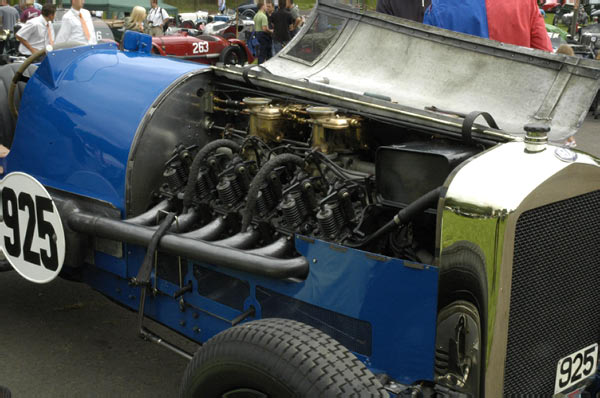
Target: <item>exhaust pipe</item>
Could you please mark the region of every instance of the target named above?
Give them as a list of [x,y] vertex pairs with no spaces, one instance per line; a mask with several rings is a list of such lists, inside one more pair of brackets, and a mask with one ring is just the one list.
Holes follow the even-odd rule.
[[168,211],[174,208],[174,203],[167,199],[160,202],[152,208],[141,214],[135,217],[124,220],[126,222],[139,225],[152,225],[157,223],[159,213]]
[[[213,242],[208,242],[187,238],[172,234],[167,234],[161,238],[158,247],[160,251],[235,270],[276,279],[298,278],[305,279],[309,271],[309,265],[307,259],[301,256],[289,259],[280,259],[269,257],[230,247],[218,245]],[[67,223],[72,230],[85,234],[115,240],[147,247],[154,235],[155,231],[148,227],[81,212],[74,211],[68,216]],[[236,234],[233,238],[243,234],[255,235],[258,239],[258,232],[249,231],[245,233]],[[249,238],[238,237],[237,239],[244,240]]]
[[226,224],[225,220],[221,217],[219,217],[202,227],[196,230],[191,231],[186,233],[179,234],[180,237],[209,241],[211,241],[215,239],[225,230]]
[[247,253],[249,253],[264,256],[273,257],[277,258],[282,256],[290,251],[292,247],[292,245],[288,237],[282,237],[274,242],[266,246],[248,251]]
[[216,245],[225,246],[238,249],[246,249],[253,246],[258,240],[260,236],[258,231],[252,228],[251,228],[245,232],[240,232],[228,238],[217,241],[211,242]]

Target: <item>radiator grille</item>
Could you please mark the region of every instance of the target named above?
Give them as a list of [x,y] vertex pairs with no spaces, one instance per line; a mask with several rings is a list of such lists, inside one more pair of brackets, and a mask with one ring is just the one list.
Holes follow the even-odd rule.
[[600,190],[524,212],[518,220],[516,228],[507,352],[504,380],[504,395],[535,394],[541,396],[553,395],[556,370],[559,359],[575,352],[600,340],[600,249]]

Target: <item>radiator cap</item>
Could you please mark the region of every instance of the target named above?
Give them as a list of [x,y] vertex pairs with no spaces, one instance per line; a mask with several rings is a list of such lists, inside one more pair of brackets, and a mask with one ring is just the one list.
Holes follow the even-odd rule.
[[524,140],[525,144],[525,151],[529,153],[535,153],[540,152],[546,149],[546,145],[548,141],[548,132],[550,131],[550,127],[546,125],[537,123],[532,123],[524,126],[524,130],[526,131],[526,135]]

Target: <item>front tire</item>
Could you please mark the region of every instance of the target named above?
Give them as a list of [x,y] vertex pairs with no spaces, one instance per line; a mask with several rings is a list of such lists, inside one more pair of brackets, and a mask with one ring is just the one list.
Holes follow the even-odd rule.
[[242,53],[238,46],[230,45],[224,49],[221,53],[219,57],[220,62],[226,65],[242,65]]
[[211,339],[197,352],[185,371],[180,390],[180,397],[225,398],[242,396],[247,398],[367,396],[372,397],[384,397],[386,393],[377,378],[346,348],[324,333],[303,323],[285,319],[271,318],[247,323],[225,330]]

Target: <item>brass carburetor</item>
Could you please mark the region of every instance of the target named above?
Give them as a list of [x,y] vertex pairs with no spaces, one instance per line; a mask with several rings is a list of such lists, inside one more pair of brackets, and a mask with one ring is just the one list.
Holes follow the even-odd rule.
[[312,125],[312,146],[317,148],[324,153],[339,153],[350,152],[366,147],[362,133],[360,118],[356,117],[340,117],[335,114],[337,109],[329,107],[316,106],[307,108],[307,111],[311,117]]
[[247,97],[243,99],[244,104],[247,105],[250,114],[249,129],[250,134],[261,138],[266,141],[271,141],[280,142],[283,137],[282,130],[284,119],[280,108],[271,105],[271,99],[259,97]]

